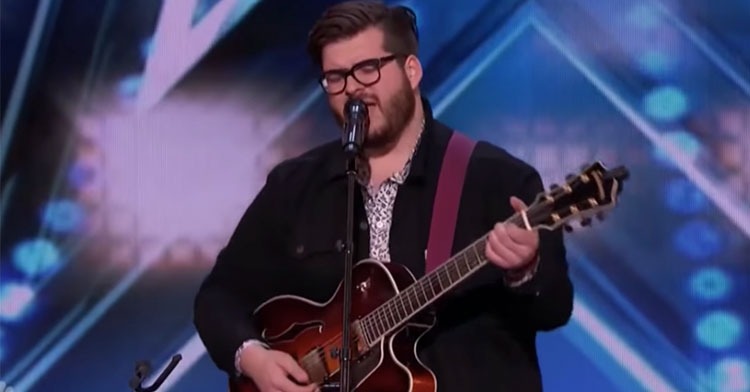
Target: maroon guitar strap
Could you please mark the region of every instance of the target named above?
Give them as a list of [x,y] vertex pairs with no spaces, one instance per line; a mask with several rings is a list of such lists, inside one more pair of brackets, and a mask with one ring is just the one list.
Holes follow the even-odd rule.
[[427,249],[425,273],[428,273],[450,258],[451,253],[462,190],[469,161],[476,143],[461,133],[454,131],[448,144],[441,166],[433,209]]

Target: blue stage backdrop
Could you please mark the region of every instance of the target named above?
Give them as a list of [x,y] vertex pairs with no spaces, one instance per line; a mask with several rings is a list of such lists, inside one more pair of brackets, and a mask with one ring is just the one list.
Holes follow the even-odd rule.
[[[192,301],[199,284],[274,164],[339,135],[304,49],[308,29],[331,0],[2,0],[2,184],[0,276],[0,380],[20,391],[126,391],[137,359],[151,360],[156,372],[178,351],[184,358],[162,389],[172,391],[226,390],[226,378],[211,363],[192,325]],[[547,187],[594,159],[632,171],[618,206],[605,221],[566,236],[576,306],[568,326],[538,337],[545,390],[750,392],[750,2],[690,0],[406,0],[417,13],[425,75],[422,86],[439,119],[477,139],[489,140],[539,168]]]

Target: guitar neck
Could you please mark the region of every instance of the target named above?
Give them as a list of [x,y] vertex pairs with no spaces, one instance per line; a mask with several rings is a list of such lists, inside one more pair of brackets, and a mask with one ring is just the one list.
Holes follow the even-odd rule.
[[[488,261],[485,256],[485,252],[488,235],[487,234],[462,250],[436,268],[359,320],[359,327],[367,337],[369,342],[376,342],[399,327],[484,266]],[[522,227],[524,223],[521,214],[515,214],[506,221]]]

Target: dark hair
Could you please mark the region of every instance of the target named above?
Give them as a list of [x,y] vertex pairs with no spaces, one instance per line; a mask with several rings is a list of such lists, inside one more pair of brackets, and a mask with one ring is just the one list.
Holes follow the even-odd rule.
[[308,40],[308,52],[313,62],[320,67],[322,63],[322,50],[328,44],[352,37],[370,27],[379,27],[384,33],[384,49],[390,52],[405,55],[418,55],[418,34],[416,26],[416,16],[412,10],[404,6],[389,7],[378,1],[347,1],[329,7],[316,22],[310,32]]

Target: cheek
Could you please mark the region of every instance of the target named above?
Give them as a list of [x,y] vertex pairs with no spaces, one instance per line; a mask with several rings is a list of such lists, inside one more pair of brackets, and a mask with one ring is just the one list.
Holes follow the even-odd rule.
[[340,116],[343,116],[343,108],[345,104],[345,96],[343,95],[338,95],[336,96],[329,96],[328,98],[328,102],[331,109]]

